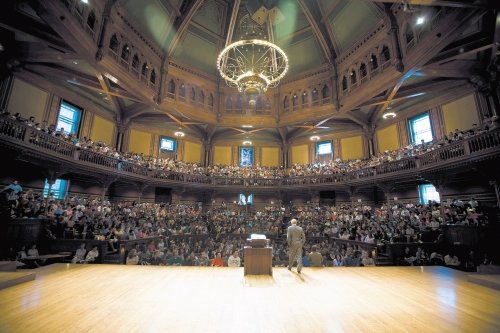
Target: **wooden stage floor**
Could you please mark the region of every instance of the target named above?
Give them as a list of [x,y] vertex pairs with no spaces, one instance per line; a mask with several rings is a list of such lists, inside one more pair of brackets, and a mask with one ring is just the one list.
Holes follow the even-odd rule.
[[351,332],[500,332],[500,291],[469,282],[466,273],[442,267],[363,267],[305,268],[301,275],[283,268],[273,268],[273,276],[244,276],[242,268],[183,267],[54,264],[36,271],[36,279],[0,291],[0,332],[16,333],[45,332],[104,332],[108,333],[135,332],[145,333],[162,332],[268,332],[272,333]]

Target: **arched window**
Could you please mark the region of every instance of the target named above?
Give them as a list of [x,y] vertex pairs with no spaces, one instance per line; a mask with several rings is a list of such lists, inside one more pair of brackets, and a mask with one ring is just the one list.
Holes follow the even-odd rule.
[[297,94],[295,94],[293,95],[292,104],[295,109],[298,105],[298,98]]
[[323,103],[326,103],[330,101],[329,90],[328,86],[327,85],[323,85],[325,86],[322,89],[322,99]]
[[265,111],[266,110],[271,110],[271,103],[270,99],[266,97],[264,104]]
[[128,45],[124,45],[122,49],[121,55],[121,59],[127,62],[128,62],[130,53],[130,49]]
[[186,93],[186,89],[184,84],[181,84],[180,87],[179,92],[179,96],[184,99],[185,99]]
[[243,108],[243,102],[242,95],[240,94],[238,94],[236,105],[236,107],[239,111],[240,110]]
[[259,95],[257,98],[255,107],[257,111],[258,110],[263,110],[263,106],[262,97]]
[[367,75],[367,69],[365,64],[363,62],[360,66],[359,70],[361,79],[365,78]]
[[302,104],[303,106],[308,104],[308,95],[306,91],[305,90],[302,94]]
[[87,21],[87,25],[90,30],[94,31],[96,20],[96,16],[94,10],[91,10],[91,11],[88,16]]
[[227,97],[226,102],[226,110],[232,110],[233,108],[232,103],[232,99],[229,95],[229,97]]
[[412,30],[410,25],[408,24],[407,24],[404,32],[405,40],[406,44],[408,45],[413,42],[414,38],[414,35],[413,30]]
[[147,77],[149,73],[149,65],[148,67],[147,63],[143,63],[142,68],[142,72],[141,70],[142,77]]
[[116,53],[117,53],[119,45],[119,42],[117,37],[114,33],[110,40],[109,44],[109,48]]
[[199,96],[199,103],[202,105],[204,105],[205,101],[205,95],[203,91],[204,90],[201,90]]
[[85,4],[83,1],[78,1],[76,5],[76,9],[77,13],[81,16],[83,16],[83,15]]
[[371,70],[379,69],[378,68],[378,62],[377,58],[373,53],[370,59],[370,66]]
[[139,70],[139,65],[140,63],[139,58],[137,54],[134,54],[132,61],[132,69],[138,72]]
[[176,87],[175,83],[173,79],[171,79],[168,86],[168,94],[172,96],[172,98],[174,94],[175,96],[175,91]]
[[208,98],[208,103],[209,107],[210,107],[212,108],[214,103],[213,102],[213,96],[210,92],[210,94]]
[[317,104],[318,100],[318,92],[316,88],[315,87],[312,91],[312,99],[313,105],[316,104]]
[[355,71],[353,69],[350,73],[351,83],[351,85],[356,85],[357,83],[357,75]]
[[391,58],[390,52],[389,48],[385,45],[384,45],[381,52],[381,55],[383,62],[384,63],[390,60]]
[[283,106],[284,110],[288,110],[289,108],[289,103],[288,96],[285,96],[283,102]]
[[156,81],[156,74],[154,68],[151,72],[150,79],[150,83],[153,85],[155,85]]
[[347,80],[346,76],[343,76],[342,83],[342,90],[345,91],[346,91],[348,87]]
[[196,93],[194,87],[191,88],[190,97],[190,101],[193,103],[195,103],[196,99]]

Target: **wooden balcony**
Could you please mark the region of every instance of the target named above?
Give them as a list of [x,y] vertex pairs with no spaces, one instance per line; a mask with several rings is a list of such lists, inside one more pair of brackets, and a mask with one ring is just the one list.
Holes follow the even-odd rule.
[[5,149],[21,153],[26,160],[38,165],[45,165],[50,161],[51,167],[56,166],[60,169],[66,168],[72,172],[96,177],[100,176],[128,181],[139,181],[154,186],[202,188],[216,190],[238,190],[251,188],[252,192],[285,191],[301,188],[328,189],[372,184],[411,177],[415,178],[420,174],[467,167],[473,163],[500,157],[500,128],[440,147],[424,154],[343,173],[296,177],[272,178],[245,178],[211,177],[206,175],[181,173],[157,169],[151,169],[139,164],[109,156],[90,150],[83,149],[57,137],[36,129],[9,117],[0,116],[0,146]]

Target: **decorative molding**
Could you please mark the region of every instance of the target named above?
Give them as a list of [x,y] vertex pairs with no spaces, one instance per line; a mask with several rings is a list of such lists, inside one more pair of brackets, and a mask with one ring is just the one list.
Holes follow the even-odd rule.
[[342,53],[337,59],[337,64],[341,64],[346,60],[348,59],[365,44],[378,34],[383,31],[387,28],[387,23],[383,20],[375,29],[365,35],[365,37],[358,42],[352,46],[345,52]]
[[181,70],[199,77],[208,80],[213,81],[214,79],[213,75],[211,78],[210,76],[199,71],[197,71],[193,69],[180,64],[173,61],[169,61],[168,64],[168,65],[176,68]]
[[128,26],[130,30],[132,30],[143,43],[146,44],[153,53],[158,56],[159,60],[163,57],[163,53],[157,49],[156,48],[150,41],[139,32],[123,14],[118,11],[116,12],[119,18]]

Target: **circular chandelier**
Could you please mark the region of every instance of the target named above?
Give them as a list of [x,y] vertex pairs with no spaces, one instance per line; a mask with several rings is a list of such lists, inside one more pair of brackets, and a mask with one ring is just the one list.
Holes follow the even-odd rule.
[[217,61],[217,69],[222,77],[230,87],[235,87],[239,91],[251,96],[254,96],[267,91],[268,88],[272,88],[278,85],[279,81],[285,76],[288,70],[288,58],[284,51],[276,45],[268,41],[256,37],[261,37],[259,34],[261,27],[257,26],[246,14],[242,21],[242,26],[248,30],[243,39],[232,43],[225,47],[219,55]]

